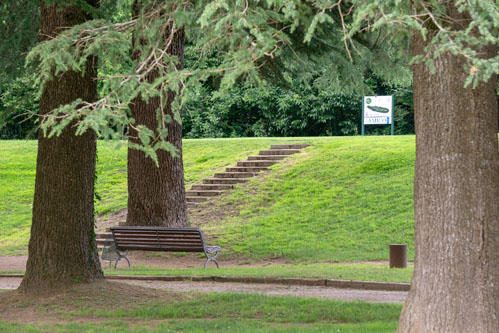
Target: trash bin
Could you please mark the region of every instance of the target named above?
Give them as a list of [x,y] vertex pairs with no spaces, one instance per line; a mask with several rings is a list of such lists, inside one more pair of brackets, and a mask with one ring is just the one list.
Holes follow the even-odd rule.
[[390,260],[390,268],[406,268],[407,266],[407,244],[390,244],[389,246]]

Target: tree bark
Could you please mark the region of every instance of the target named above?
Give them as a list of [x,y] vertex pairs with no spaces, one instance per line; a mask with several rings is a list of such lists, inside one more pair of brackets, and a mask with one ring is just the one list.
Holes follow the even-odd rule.
[[[167,125],[168,134],[167,141],[174,145],[179,153],[177,157],[172,156],[169,152],[162,150],[157,151],[159,167],[141,151],[129,148],[128,153],[128,210],[126,224],[134,226],[153,226],[184,227],[188,226],[182,155],[182,125],[174,120],[171,104],[175,96],[174,92],[168,90],[166,106],[164,112],[171,116],[171,120]],[[144,101],[140,95],[133,102],[131,108],[131,117],[136,120],[134,125],[144,125],[155,132],[158,125],[156,110],[161,106],[159,97],[150,98],[148,102]],[[184,63],[184,53],[185,37],[184,30],[180,29],[174,35],[168,54],[178,57],[177,69],[183,69]],[[131,128],[129,132],[129,141],[136,143],[140,143],[135,129]],[[151,83],[160,74],[156,71],[150,74],[147,79]],[[134,6],[134,16],[139,13],[139,4],[135,1]],[[132,56],[135,61],[140,58],[140,54],[135,50]],[[139,42],[134,35],[133,45]],[[164,35],[169,36],[169,30]]]
[[[435,61],[436,72],[433,76],[424,64],[414,65],[414,97],[416,136],[416,162],[414,195],[415,205],[415,271],[412,279],[411,290],[401,315],[398,332],[499,332],[499,184],[497,83],[495,76],[475,89],[462,87],[468,74],[465,70],[463,58],[446,53],[440,55]],[[448,15],[459,24],[468,24],[466,14],[458,13],[451,2]],[[416,32],[413,39],[413,54],[423,54],[426,43]],[[491,57],[497,55],[497,48],[482,47],[483,57]]]
[[[68,126],[59,137],[47,138],[39,130],[36,176],[31,233],[28,261],[24,278],[19,288],[22,292],[33,293],[41,292],[54,288],[59,288],[65,284],[79,282],[89,282],[103,277],[95,243],[94,222],[94,179],[96,159],[96,135],[92,131],[75,137],[74,129]],[[96,72],[95,59],[88,63],[84,75],[71,71],[66,72],[47,83],[40,100],[40,115],[42,116],[60,105],[69,103],[78,98],[88,101],[93,101],[97,99]],[[40,39],[45,40],[58,34],[61,30],[84,22],[88,17],[79,7],[66,7],[62,10],[57,8],[57,2],[50,6],[41,2],[41,24]]]

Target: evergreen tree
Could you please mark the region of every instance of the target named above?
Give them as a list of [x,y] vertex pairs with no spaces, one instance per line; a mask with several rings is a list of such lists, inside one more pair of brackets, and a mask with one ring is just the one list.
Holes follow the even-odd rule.
[[36,119],[35,115],[38,109],[38,103],[29,72],[31,68],[24,68],[25,54],[37,43],[37,32],[39,28],[39,6],[36,0],[20,0],[18,1],[1,1],[0,6],[0,51],[0,97],[0,139],[23,139],[27,137],[35,138]]

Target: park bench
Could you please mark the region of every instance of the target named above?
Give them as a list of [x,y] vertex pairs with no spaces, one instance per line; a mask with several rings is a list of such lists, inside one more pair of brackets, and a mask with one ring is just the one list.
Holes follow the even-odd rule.
[[202,230],[195,228],[175,228],[157,227],[135,226],[115,226],[110,228],[118,257],[115,266],[116,267],[118,261],[122,258],[126,259],[130,267],[130,263],[127,254],[122,252],[131,250],[152,251],[181,252],[199,252],[204,253],[207,259],[204,264],[204,268],[212,260],[219,269],[219,264],[216,258],[221,249],[219,246],[207,246],[204,240]]

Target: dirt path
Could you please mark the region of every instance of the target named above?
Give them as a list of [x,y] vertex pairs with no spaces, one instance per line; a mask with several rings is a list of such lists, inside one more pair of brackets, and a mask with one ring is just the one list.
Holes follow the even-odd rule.
[[[122,282],[134,285],[156,289],[166,289],[176,291],[228,292],[254,293],[270,295],[325,298],[349,301],[359,301],[386,303],[403,303],[408,293],[406,292],[382,291],[347,289],[327,287],[307,286],[293,286],[273,284],[253,284],[231,283],[205,282],[177,281],[149,281],[127,280],[119,280]],[[0,289],[16,289],[21,282],[21,278],[8,278],[0,277]]]
[[[129,256],[131,262],[133,266],[167,267],[172,269],[181,268],[197,268],[202,267],[206,259],[201,257],[195,253],[188,253],[181,256],[170,253],[159,253],[138,251],[136,252],[131,252]],[[239,259],[230,259],[224,258],[219,260],[222,267],[261,267],[273,265],[286,265],[287,261],[280,259],[274,259],[251,262]],[[22,256],[0,256],[0,271],[23,271],[26,269],[27,255]],[[126,267],[126,263],[123,259],[119,264],[119,268]],[[104,266],[109,266],[108,260],[100,263]]]
[[[131,252],[129,256],[133,266],[143,266],[177,268],[199,268],[204,264],[205,259],[194,253],[188,253],[181,256],[170,253],[139,252]],[[269,259],[249,262],[248,260],[235,258],[223,258],[218,260],[223,268],[236,267],[242,268],[247,267],[262,267],[278,265],[293,265],[282,259]],[[26,267],[27,257],[26,255],[23,256],[0,256],[0,271],[24,271]],[[359,261],[353,262],[330,263],[330,264],[365,263],[376,264],[376,263],[388,265],[388,261]],[[123,261],[119,263],[119,268],[126,267],[126,263]],[[106,267],[110,262],[106,261],[101,264]]]
[[0,271],[24,271],[26,267],[27,258],[27,254],[22,256],[0,256]]

